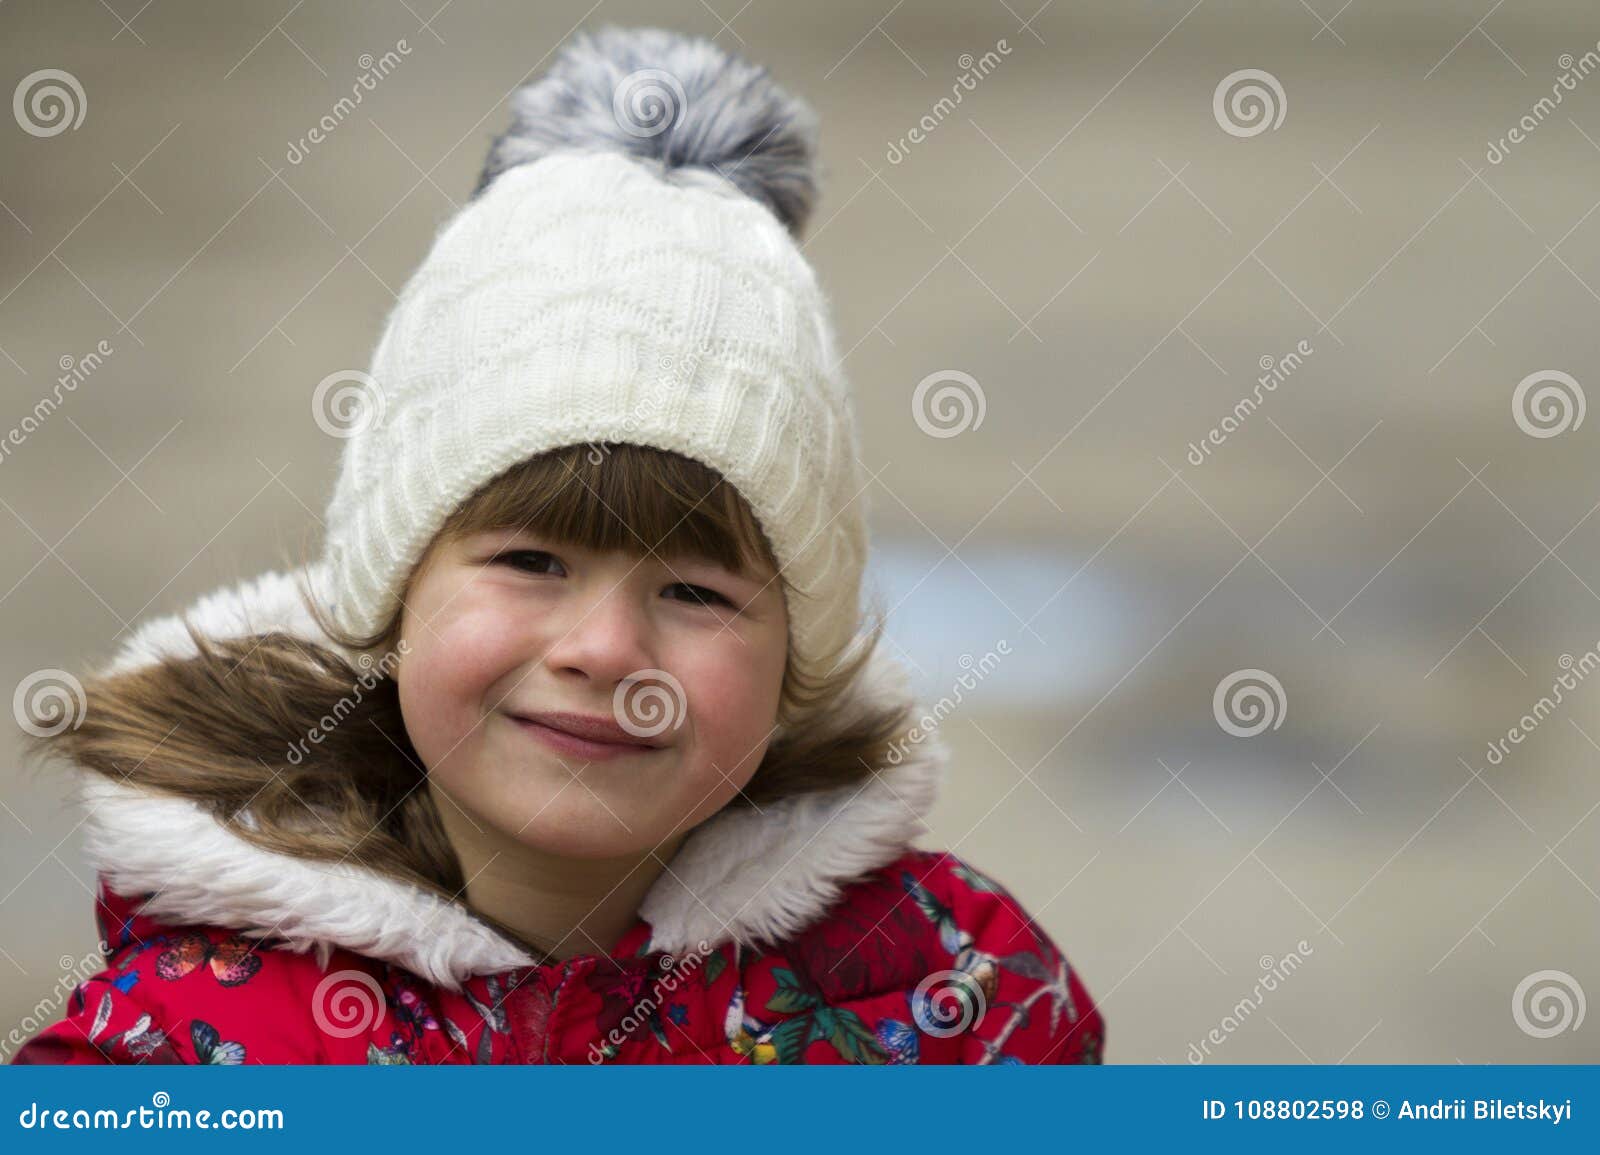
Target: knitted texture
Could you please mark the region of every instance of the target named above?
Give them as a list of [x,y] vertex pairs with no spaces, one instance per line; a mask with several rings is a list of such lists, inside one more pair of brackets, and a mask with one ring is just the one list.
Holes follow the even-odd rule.
[[826,300],[791,234],[773,212],[712,168],[678,169],[602,147],[560,151],[504,171],[444,226],[392,309],[370,365],[374,399],[366,419],[350,432],[326,518],[329,600],[339,624],[361,634],[375,633],[396,610],[405,579],[451,511],[483,484],[532,455],[563,446],[608,441],[650,446],[691,457],[719,471],[752,507],[795,594],[787,600],[792,658],[807,673],[825,674],[857,630],[866,547],[864,480],[852,407],[843,381]]

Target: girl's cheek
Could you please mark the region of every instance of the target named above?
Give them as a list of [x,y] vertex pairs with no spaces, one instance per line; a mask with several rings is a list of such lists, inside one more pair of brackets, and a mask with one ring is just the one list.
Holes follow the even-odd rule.
[[[771,730],[776,718],[782,654],[776,655],[777,666],[756,646],[731,639],[731,648],[719,647],[685,663],[685,684],[689,712],[695,720],[697,736],[708,748],[717,750],[716,761],[726,769],[743,757]],[[753,755],[736,773],[752,772],[757,759]]]
[[439,651],[436,642],[430,637],[425,641],[416,643],[406,657],[399,673],[399,697],[404,723],[410,740],[425,763],[431,768],[436,750],[450,746],[445,736],[450,724],[449,719],[453,709],[445,693],[441,692],[441,672],[438,666]]
[[433,632],[423,628],[403,661],[399,674],[401,706],[407,727],[420,752],[437,746],[450,747],[494,706],[489,688],[499,674],[493,631],[464,628],[462,620],[432,622]]
[[435,691],[448,694],[466,691],[480,692],[506,669],[523,664],[528,653],[534,652],[523,638],[525,620],[498,600],[470,587],[431,622],[432,632],[427,635],[427,645],[433,652],[428,675]]

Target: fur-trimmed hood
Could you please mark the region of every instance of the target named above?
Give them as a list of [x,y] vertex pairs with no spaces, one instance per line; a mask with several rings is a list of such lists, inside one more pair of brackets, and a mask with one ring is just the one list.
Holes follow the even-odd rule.
[[[452,990],[473,975],[531,965],[533,959],[462,906],[356,864],[315,862],[271,852],[242,839],[190,800],[118,783],[80,768],[79,791],[86,808],[84,855],[112,890],[125,895],[153,894],[142,909],[153,917],[181,924],[216,925],[283,941],[288,950],[316,950],[324,964],[335,947],[390,962]],[[638,909],[651,928],[650,950],[683,952],[704,940],[714,947],[732,940],[777,943],[817,921],[849,882],[896,859],[923,833],[947,761],[944,747],[935,733],[912,746],[897,765],[884,761],[864,783],[769,803],[760,810],[724,809],[692,830]],[[203,636],[220,639],[278,630],[339,650],[306,611],[294,573],[271,572],[203,596],[184,613],[144,621],[104,670],[113,674],[196,652],[181,618],[185,616]],[[911,699],[903,666],[878,647],[852,697],[819,725],[842,725],[870,704]],[[323,574],[312,571],[311,588],[322,589]]]

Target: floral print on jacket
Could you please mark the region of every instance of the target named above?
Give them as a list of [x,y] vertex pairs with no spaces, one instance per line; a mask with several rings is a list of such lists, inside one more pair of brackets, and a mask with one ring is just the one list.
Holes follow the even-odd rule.
[[325,970],[312,956],[216,927],[167,926],[140,913],[141,896],[120,896],[102,884],[95,912],[107,949],[107,966],[73,990],[64,1017],[23,1044],[13,1063],[431,1064],[548,1063],[973,1063],[1099,1063],[1103,1057],[1105,1021],[1065,956],[1004,888],[949,852],[914,850],[846,886],[825,915],[779,946],[735,942],[680,956],[648,951],[650,924],[639,918],[611,952],[474,977],[457,990],[429,983],[390,963],[335,948]]

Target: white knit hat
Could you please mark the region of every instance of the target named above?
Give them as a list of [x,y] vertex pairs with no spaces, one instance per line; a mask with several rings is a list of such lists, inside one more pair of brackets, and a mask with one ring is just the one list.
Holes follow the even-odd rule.
[[823,293],[795,241],[815,200],[814,116],[756,69],[709,43],[660,31],[606,29],[574,38],[542,79],[517,91],[512,128],[496,142],[474,199],[444,225],[392,309],[370,366],[370,405],[350,430],[326,522],[329,597],[338,624],[358,634],[374,634],[397,608],[403,582],[449,514],[481,485],[534,454],[564,446],[613,440],[674,451],[718,470],[751,505],[798,597],[788,602],[792,656],[804,671],[824,674],[857,631],[867,538],[857,433]]

